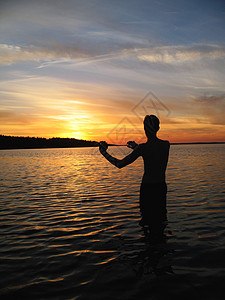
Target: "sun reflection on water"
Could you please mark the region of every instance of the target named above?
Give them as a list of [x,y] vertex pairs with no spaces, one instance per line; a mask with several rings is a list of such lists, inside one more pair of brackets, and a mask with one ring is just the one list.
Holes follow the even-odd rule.
[[[224,145],[181,145],[171,147],[171,151],[167,174],[168,190],[168,226],[165,232],[168,240],[155,247],[137,224],[140,218],[139,209],[139,191],[143,170],[143,163],[141,158],[125,169],[118,170],[105,161],[93,148],[59,149],[5,150],[0,152],[1,174],[1,217],[1,246],[2,270],[5,274],[2,278],[3,286],[7,287],[4,293],[37,295],[41,298],[48,298],[44,288],[55,289],[58,295],[63,295],[63,290],[67,288],[69,297],[87,293],[87,298],[93,294],[95,289],[102,290],[103,298],[112,287],[119,290],[119,282],[124,287],[120,297],[125,297],[125,290],[133,291],[132,297],[136,294],[140,285],[148,279],[153,284],[153,276],[169,276],[170,286],[175,288],[175,273],[196,274],[195,257],[204,257],[205,261],[199,260],[204,266],[201,275],[207,281],[212,271],[206,264],[207,256],[215,259],[211,264],[216,264],[216,256],[220,257],[224,254],[224,231],[223,224],[225,208],[224,199],[224,188],[225,153]],[[114,154],[122,152],[115,148],[111,150]]]

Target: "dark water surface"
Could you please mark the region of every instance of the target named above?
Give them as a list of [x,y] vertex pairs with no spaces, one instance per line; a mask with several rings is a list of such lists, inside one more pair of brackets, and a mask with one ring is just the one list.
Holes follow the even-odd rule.
[[[170,159],[167,172],[168,192],[168,225],[166,230],[167,240],[155,246],[138,225],[140,219],[138,197],[143,168],[143,163],[141,158],[131,165],[119,171],[102,158],[96,148],[57,149],[7,150],[0,151],[0,209],[1,213],[0,264],[1,299],[96,299],[100,300],[131,299],[224,299],[225,287],[225,145],[176,145],[171,147]],[[130,151],[122,147],[109,149],[115,155],[120,156]]]

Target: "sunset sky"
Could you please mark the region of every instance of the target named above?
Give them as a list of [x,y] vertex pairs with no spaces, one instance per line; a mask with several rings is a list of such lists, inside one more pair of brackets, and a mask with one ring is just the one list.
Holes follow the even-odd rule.
[[123,143],[131,139],[139,142],[144,141],[144,136],[142,120],[146,113],[158,115],[161,121],[160,138],[167,139],[172,142],[225,141],[225,1],[219,0],[169,0],[158,1],[148,0],[34,0],[0,1],[0,134],[22,136],[51,137],[71,137],[91,140]]

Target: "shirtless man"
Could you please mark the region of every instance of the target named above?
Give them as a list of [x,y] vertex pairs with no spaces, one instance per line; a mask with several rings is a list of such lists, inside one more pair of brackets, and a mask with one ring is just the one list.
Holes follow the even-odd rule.
[[144,128],[147,139],[147,142],[139,145],[133,141],[129,141],[126,145],[134,150],[131,153],[122,159],[118,159],[112,156],[106,151],[108,147],[107,142],[100,142],[99,148],[100,152],[107,160],[118,168],[122,168],[132,163],[140,156],[142,156],[144,163],[144,173],[140,189],[140,209],[142,218],[139,224],[144,227],[149,229],[152,236],[161,237],[165,228],[166,214],[166,199],[167,187],[165,179],[165,175],[169,154],[170,142],[162,140],[157,137],[157,132],[159,129],[159,119],[153,115],[146,115],[144,122]]

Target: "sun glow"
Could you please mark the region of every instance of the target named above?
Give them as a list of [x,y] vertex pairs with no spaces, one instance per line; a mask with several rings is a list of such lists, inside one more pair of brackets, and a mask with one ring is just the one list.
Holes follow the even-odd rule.
[[[7,135],[46,137],[68,137],[96,141],[105,140],[114,143],[125,143],[127,139],[144,141],[143,120],[144,114],[155,114],[160,117],[161,125],[159,137],[175,142],[225,142],[224,124],[225,100],[224,76],[225,64],[224,27],[224,6],[211,4],[203,7],[192,0],[181,6],[174,2],[171,9],[175,14],[168,13],[168,5],[162,5],[160,1],[145,1],[145,5],[139,5],[139,1],[123,1],[119,11],[114,1],[105,1],[100,10],[90,1],[70,1],[68,6],[65,1],[60,10],[58,5],[50,4],[51,1],[43,1],[42,5],[37,1],[26,1],[20,0],[11,5],[9,1],[3,1],[0,31],[3,43],[0,47],[0,65],[3,73],[0,82],[0,134]],[[133,110],[148,92],[157,95],[161,102],[141,104],[138,111]],[[199,7],[195,14],[190,13],[190,2]],[[179,30],[169,30],[179,24]]]

